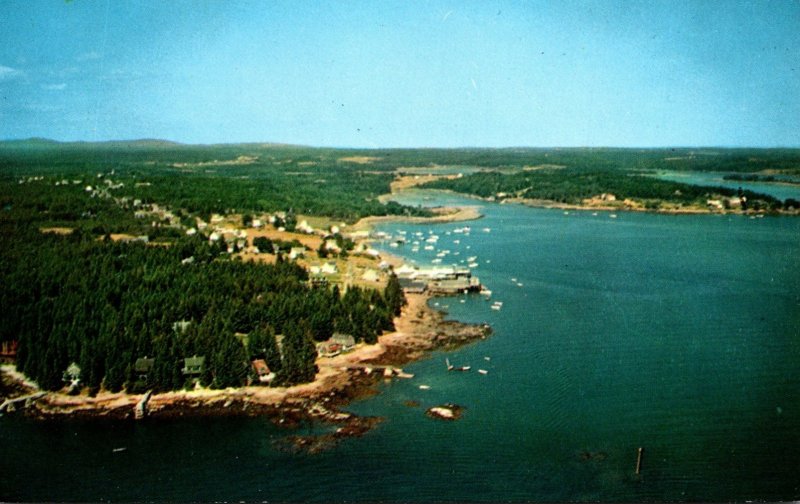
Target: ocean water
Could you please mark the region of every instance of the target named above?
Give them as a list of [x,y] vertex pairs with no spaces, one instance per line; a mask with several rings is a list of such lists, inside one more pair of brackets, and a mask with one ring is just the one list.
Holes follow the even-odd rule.
[[[486,215],[478,221],[430,225],[390,224],[383,231],[439,235],[435,250],[412,252],[410,244],[389,251],[428,265],[440,251],[449,249],[441,264],[458,263],[474,256],[474,272],[493,293],[490,299],[478,294],[434,299],[455,320],[491,323],[494,335],[450,353],[437,352],[404,368],[416,377],[381,384],[379,395],[350,404],[349,411],[386,418],[362,438],[349,439],[318,455],[279,452],[273,444],[288,433],[263,419],[193,419],[119,424],[96,422],[37,423],[9,416],[0,418],[0,500],[65,500],[388,501],[662,501],[797,500],[800,492],[800,219],[783,217],[673,216],[635,213],[569,212],[485,203],[442,193],[409,191],[401,199],[410,204],[474,204]],[[465,407],[462,419],[448,423],[425,417],[427,407],[451,402]],[[471,372],[447,372],[445,358],[457,365],[471,365]],[[327,432],[331,427],[308,424],[302,432]],[[635,474],[638,447],[644,448],[640,475]],[[503,302],[501,310],[490,309],[495,301]],[[455,230],[469,225],[469,234]]]

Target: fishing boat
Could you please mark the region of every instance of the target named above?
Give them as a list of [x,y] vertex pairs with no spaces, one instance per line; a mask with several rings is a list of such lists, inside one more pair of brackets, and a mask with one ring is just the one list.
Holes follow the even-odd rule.
[[471,368],[471,366],[455,366],[450,363],[449,359],[446,359],[446,364],[448,372],[449,371],[469,371]]

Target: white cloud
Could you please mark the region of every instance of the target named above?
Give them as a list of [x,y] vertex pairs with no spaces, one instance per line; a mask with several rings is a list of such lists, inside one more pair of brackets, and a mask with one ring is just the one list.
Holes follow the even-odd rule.
[[7,80],[17,77],[22,75],[22,71],[6,66],[0,65],[0,81]]
[[57,84],[49,84],[41,85],[41,88],[45,90],[58,91],[63,90],[67,87],[67,83],[59,83]]

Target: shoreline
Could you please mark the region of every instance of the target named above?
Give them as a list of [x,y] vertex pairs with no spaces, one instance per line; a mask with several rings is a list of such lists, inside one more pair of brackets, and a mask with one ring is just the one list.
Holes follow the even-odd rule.
[[397,215],[364,217],[351,226],[353,230],[367,230],[378,224],[397,222],[404,222],[412,224],[437,223],[457,222],[462,221],[476,220],[483,217],[478,208],[474,206],[463,206],[459,207],[436,207],[431,210],[438,214],[430,217],[418,217]]
[[[316,420],[340,426],[329,442],[345,437],[362,435],[381,419],[352,415],[340,409],[355,399],[376,393],[374,387],[380,380],[407,379],[398,376],[402,371],[401,366],[420,359],[434,349],[452,349],[485,338],[491,333],[489,327],[444,320],[445,314],[428,306],[427,302],[433,296],[426,294],[406,294],[408,302],[395,322],[396,330],[382,335],[374,345],[359,344],[353,351],[332,357],[317,357],[319,370],[313,382],[286,387],[249,386],[240,388],[185,390],[154,393],[147,403],[147,419],[161,419],[204,416],[266,416],[277,425],[293,427],[307,420]],[[91,398],[85,391],[78,395],[39,390],[11,365],[2,365],[3,399],[13,399],[44,392],[43,396],[30,401],[19,413],[30,418],[42,420],[95,419],[134,420],[137,405],[146,394],[135,394],[102,392]],[[310,449],[321,449],[321,445],[306,438],[298,438],[296,445]],[[391,376],[384,374],[390,368]],[[13,405],[6,413],[14,411]]]
[[731,210],[718,210],[702,207],[682,207],[678,206],[655,208],[647,208],[638,202],[634,205],[627,205],[622,202],[618,205],[567,204],[549,200],[542,200],[519,198],[508,198],[496,203],[503,204],[512,203],[538,208],[583,211],[628,212],[635,212],[668,215],[739,215],[744,216],[773,215],[796,216],[800,215],[800,209],[789,211],[783,209],[777,210]]

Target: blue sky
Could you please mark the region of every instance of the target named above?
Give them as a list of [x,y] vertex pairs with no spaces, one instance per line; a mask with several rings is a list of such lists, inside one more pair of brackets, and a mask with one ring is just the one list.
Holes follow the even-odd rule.
[[341,147],[572,146],[800,146],[800,0],[764,1],[441,1],[243,1],[11,0],[0,3],[0,139],[43,137],[61,140],[160,138],[189,143],[272,142]]

